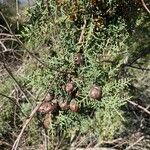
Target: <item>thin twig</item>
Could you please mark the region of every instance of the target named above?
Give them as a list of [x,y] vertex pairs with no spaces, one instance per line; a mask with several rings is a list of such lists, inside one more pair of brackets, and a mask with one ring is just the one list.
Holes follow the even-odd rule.
[[84,17],[84,25],[82,26],[82,30],[80,36],[78,44],[81,44],[84,38],[84,34],[86,25],[86,19]]
[[60,73],[63,73],[72,74],[72,72],[62,71],[59,70],[54,68],[49,67],[49,65],[38,57],[31,52],[30,53],[30,49],[29,51],[22,42],[12,31],[6,19],[1,11],[0,12],[0,13],[6,24],[8,29],[9,29],[10,34],[12,34],[17,41],[24,49],[28,54],[36,60],[43,66],[49,69],[51,69]]
[[143,6],[150,15],[150,11],[146,5],[144,1],[145,0],[141,0]]
[[48,150],[49,148],[49,137],[47,136],[48,134],[48,132],[45,128],[44,132],[43,137],[44,135],[44,142],[45,144],[44,145],[45,149],[43,150]]
[[[4,33],[0,33],[0,37],[1,36],[13,37],[13,35],[11,34]],[[19,35],[15,34],[17,35],[15,36],[21,36]]]
[[3,30],[9,31],[8,30],[5,26],[1,25],[0,26]]
[[[28,102],[30,102],[30,101],[26,95],[23,89],[20,84],[14,76],[10,69],[7,67],[5,60],[1,60],[1,61],[3,64],[3,66],[9,75],[15,82],[20,90],[23,94]],[[4,49],[6,52],[7,50],[7,49],[4,44],[0,41],[0,43]],[[4,52],[3,55],[4,57]]]
[[21,106],[17,104],[14,98],[8,96],[2,93],[0,93],[0,95],[10,100],[16,105],[19,107]]
[[2,146],[3,145],[11,148],[13,146],[8,143],[2,140],[0,140],[0,146]]
[[27,119],[21,131],[13,145],[12,150],[17,150],[18,146],[24,131],[25,131],[25,130],[27,126],[30,122],[39,108],[41,106],[42,102],[40,102],[34,109],[31,113],[29,117],[29,119]]
[[14,76],[10,70],[6,65],[4,61],[3,64],[3,65],[5,69],[9,75],[15,82],[17,85],[19,89],[23,94],[28,102],[30,102],[30,101],[26,95],[23,89],[20,84]]
[[150,71],[150,69],[148,68],[144,68],[135,66],[129,65],[127,65],[125,66],[129,67],[141,70]]
[[121,138],[119,138],[117,139],[105,141],[101,141],[98,145],[107,144],[112,144],[117,143],[123,139]]
[[131,145],[124,150],[129,150],[130,149],[137,144],[144,139],[144,136],[141,137],[135,142]]
[[16,102],[16,99],[8,96],[2,93],[0,93],[0,95],[10,100],[16,105],[17,105],[23,115],[26,116],[22,110],[20,105]]
[[81,137],[83,138],[79,141],[75,147],[76,148],[80,146],[82,143],[83,145],[83,141],[84,143],[87,139],[87,137],[85,136],[83,137]]
[[31,56],[34,58],[44,66],[48,68],[49,68],[47,64],[41,60],[31,52],[29,51],[31,50],[28,50],[18,37],[13,33],[6,19],[1,11],[0,12],[0,13],[6,24],[8,29],[9,29],[10,34],[14,35],[13,36],[18,42],[29,54]]
[[[150,47],[147,47],[145,48],[140,50],[138,54],[137,55],[133,55],[133,58],[131,54],[131,57],[126,64],[123,64],[124,67],[128,65],[132,66],[130,65],[134,64],[140,59],[149,54],[150,54],[149,48],[150,48]],[[150,44],[150,43],[149,42],[149,44]]]
[[12,52],[14,49],[10,49],[6,48],[8,49],[1,52],[0,51],[0,55],[2,53]]
[[37,111],[40,107],[45,99],[46,96],[49,90],[54,83],[58,77],[58,74],[57,74],[54,79],[52,83],[50,84],[52,85],[48,85],[47,91],[45,92],[44,97],[41,102],[40,101],[31,113],[30,115],[23,126],[20,133],[15,141],[13,145],[12,150],[17,150],[19,143],[23,134],[23,133],[28,125],[29,124],[36,113]]
[[[118,150],[117,149],[105,147],[98,147],[96,148],[78,148],[74,150]],[[75,149],[73,148],[69,150],[73,150]]]
[[13,38],[1,38],[0,40],[3,41],[16,41],[17,43],[17,40]]
[[145,112],[150,115],[150,111],[146,110],[148,109],[143,107],[142,106],[137,104],[138,103],[132,102],[134,101],[127,100],[129,103],[137,107]]
[[5,45],[0,41],[1,46],[3,47],[6,52],[7,50],[7,49]]

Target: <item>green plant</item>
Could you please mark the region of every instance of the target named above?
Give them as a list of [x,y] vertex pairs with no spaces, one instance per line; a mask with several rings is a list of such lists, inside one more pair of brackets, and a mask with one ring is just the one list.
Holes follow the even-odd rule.
[[[121,133],[124,120],[123,110],[121,112],[121,107],[126,104],[126,100],[130,98],[125,90],[128,86],[130,80],[125,77],[118,77],[121,71],[120,69],[125,60],[129,48],[127,44],[127,40],[129,37],[126,27],[125,21],[120,18],[115,24],[110,24],[100,27],[98,33],[95,29],[95,20],[91,16],[90,12],[86,14],[86,5],[80,1],[79,8],[79,14],[81,15],[79,18],[78,23],[70,21],[68,17],[70,12],[69,11],[73,6],[67,3],[62,6],[58,7],[55,2],[50,1],[48,6],[51,11],[50,18],[48,12],[40,13],[41,17],[35,13],[40,4],[37,2],[37,7],[30,12],[31,16],[31,23],[25,27],[23,34],[30,48],[35,50],[38,46],[39,50],[35,52],[39,54],[38,55],[48,66],[48,68],[44,66],[42,67],[36,67],[34,73],[32,70],[25,78],[35,91],[35,95],[39,94],[39,89],[41,89],[40,94],[44,91],[47,84],[52,82],[57,72],[60,76],[50,90],[54,92],[57,102],[60,103],[63,99],[70,103],[73,99],[78,103],[79,109],[76,113],[69,110],[56,109],[57,113],[55,114],[49,127],[49,133],[50,135],[54,134],[53,137],[58,137],[58,132],[62,133],[60,138],[68,139],[68,137],[72,138],[72,133],[79,133],[86,135],[88,131],[100,139],[108,139],[113,138],[114,135]],[[102,89],[101,101],[93,101],[89,92],[94,85],[100,86]],[[43,48],[42,44],[47,44],[47,48]],[[33,32],[36,33],[31,36],[27,35]],[[43,41],[40,43],[41,49],[39,46],[39,41]],[[84,6],[82,13],[80,12]],[[44,56],[42,51],[45,51]],[[67,6],[70,9],[66,9]],[[34,22],[32,18],[35,18]],[[48,51],[44,50],[48,49]],[[80,60],[82,60],[80,64]]]
[[[122,108],[130,98],[128,90],[128,86],[131,80],[130,76],[126,75],[124,71],[124,67],[135,54],[139,43],[133,37],[133,32],[131,27],[136,27],[141,22],[137,17],[137,5],[132,1],[109,1],[79,0],[72,3],[63,0],[55,2],[51,0],[46,3],[40,0],[38,0],[32,8],[28,12],[29,19],[22,32],[22,38],[24,39],[25,45],[31,53],[25,52],[23,63],[24,69],[21,74],[17,76],[21,84],[30,91],[29,100],[20,102],[21,107],[23,112],[28,116],[33,107],[43,98],[48,85],[50,84],[51,88],[48,92],[53,95],[53,98],[46,98],[44,103],[39,109],[35,117],[31,122],[27,131],[27,144],[32,145],[37,145],[42,141],[41,130],[42,128],[42,135],[44,130],[48,140],[50,150],[59,147],[66,149],[71,146],[74,141],[83,139],[81,138],[86,136],[85,143],[77,144],[74,145],[86,146],[91,138],[98,142],[111,139],[120,135],[124,130],[124,123],[127,122]],[[26,118],[20,111],[19,118],[23,123]],[[131,6],[131,10],[128,15],[119,13],[118,11],[123,12],[129,10]],[[135,13],[135,19],[130,17],[131,13]],[[147,43],[147,39],[142,41]],[[54,78],[58,75],[57,79]],[[50,108],[56,106],[52,109]]]

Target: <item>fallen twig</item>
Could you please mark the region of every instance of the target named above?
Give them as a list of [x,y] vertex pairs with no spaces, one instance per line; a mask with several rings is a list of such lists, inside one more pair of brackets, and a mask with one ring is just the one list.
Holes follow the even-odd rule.
[[146,5],[144,1],[145,0],[141,0],[143,6],[150,15],[150,11]]
[[17,100],[13,98],[6,95],[2,93],[0,93],[0,95],[10,100],[17,106],[18,106],[18,107],[23,115],[26,116],[22,110],[20,105],[15,101]]
[[145,112],[150,115],[150,111],[147,110],[147,108],[145,108],[138,104],[132,101],[128,100],[126,101],[133,105],[137,107]]
[[27,126],[30,122],[39,108],[41,105],[43,101],[39,103],[34,109],[31,113],[29,117],[26,121],[21,131],[13,145],[12,150],[17,150],[18,146],[24,131],[25,130]]
[[[0,37],[1,36],[13,37],[13,35],[5,33],[0,33]],[[19,36],[21,35],[17,35],[15,36]]]
[[69,150],[117,150],[113,148],[101,147],[97,147],[99,148],[80,148],[75,149],[73,148]]
[[16,39],[12,38],[1,38],[0,40],[3,41],[10,41],[8,40],[13,41],[18,41]]
[[9,75],[15,82],[17,85],[19,89],[23,94],[28,102],[30,102],[30,101],[26,95],[23,89],[20,84],[16,79],[10,70],[6,65],[4,61],[3,64],[3,65],[5,69]]
[[131,145],[126,148],[125,150],[129,150],[130,149],[142,140],[144,139],[144,136],[141,137],[135,142]]
[[2,146],[3,145],[11,148],[13,146],[8,143],[2,140],[0,140],[0,146]]
[[36,113],[37,111],[40,107],[45,99],[46,95],[48,94],[49,90],[56,80],[58,76],[58,74],[57,74],[54,79],[50,86],[48,85],[47,91],[46,91],[44,95],[45,95],[42,101],[38,103],[36,107],[35,107],[28,118],[25,122],[25,123],[22,128],[20,133],[15,141],[13,145],[12,150],[17,150],[19,143],[23,134],[23,133],[28,125],[29,124]]
[[139,67],[130,65],[127,65],[125,66],[137,69],[144,71],[150,71],[150,69],[148,68]]
[[[3,66],[9,75],[15,82],[17,85],[19,89],[23,94],[28,102],[30,102],[30,101],[26,95],[23,89],[17,80],[14,76],[10,69],[7,67],[5,60],[2,59],[1,61],[3,64]],[[4,44],[0,41],[1,46],[3,47],[6,52],[7,50],[7,49]],[[4,55],[4,53],[2,52],[3,57]]]

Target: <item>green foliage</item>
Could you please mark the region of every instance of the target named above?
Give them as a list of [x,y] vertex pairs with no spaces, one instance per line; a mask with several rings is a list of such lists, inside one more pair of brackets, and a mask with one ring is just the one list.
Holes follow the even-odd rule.
[[[95,31],[95,23],[94,19],[90,17],[90,14],[86,14],[86,11],[82,12],[82,16],[77,24],[68,18],[70,12],[69,11],[73,7],[67,3],[59,9],[54,2],[50,1],[48,8],[51,10],[50,18],[49,20],[48,12],[40,10],[36,15],[36,12],[42,4],[37,1],[36,7],[30,11],[30,18],[29,25],[26,26],[23,34],[30,48],[34,50],[46,64],[48,64],[49,68],[44,67],[39,67],[27,74],[25,78],[29,84],[34,90],[36,95],[43,92],[46,88],[47,84],[52,82],[57,72],[59,77],[51,89],[58,97],[62,97],[69,102],[71,101],[72,97],[63,90],[62,85],[64,85],[68,82],[66,78],[69,74],[66,72],[72,72],[73,80],[81,95],[76,99],[80,107],[80,112],[74,113],[69,110],[67,111],[59,111],[59,114],[55,117],[49,129],[50,135],[55,133],[57,138],[57,132],[61,132],[64,135],[71,138],[72,134],[78,132],[86,134],[88,131],[100,139],[108,139],[113,138],[114,135],[119,134],[122,130],[123,122],[125,121],[123,113],[121,110],[121,106],[125,105],[127,99],[129,99],[128,95],[125,91],[125,89],[128,85],[129,79],[122,77],[117,77],[120,71],[120,67],[124,62],[128,53],[129,48],[127,42],[129,35],[126,28],[126,24],[124,20],[120,19],[114,24],[100,27],[99,32]],[[95,84],[102,87],[103,95],[101,101],[93,101],[89,95],[90,88]],[[75,55],[80,52],[84,58],[84,64],[79,66],[76,65],[74,59]],[[84,17],[87,23],[84,32],[84,38],[81,44],[78,43],[82,30],[81,26],[84,24]],[[80,7],[85,7],[85,4],[80,3]],[[95,115],[90,116],[92,110]],[[65,10],[68,5],[68,11]],[[47,44],[47,47],[42,48]]]
[[[12,115],[14,103],[10,100],[0,95],[0,107],[1,105],[0,109],[1,113],[0,114],[0,136],[1,138],[3,134],[7,134],[8,133],[6,132],[11,130],[11,124],[12,118],[11,113]],[[12,89],[12,80],[8,79],[10,80],[6,80],[8,81],[3,83],[1,81],[0,85],[1,83],[1,88],[0,92],[5,94],[6,96]]]
[[[38,57],[45,65],[43,65],[25,52],[24,59],[24,72],[18,77],[26,88],[30,88],[31,92],[35,98],[29,97],[32,102],[31,103],[24,101],[21,104],[22,110],[27,116],[39,100],[43,99],[45,91],[47,90],[47,85],[52,84],[51,87],[50,92],[54,92],[58,104],[63,99],[69,103],[74,99],[78,104],[80,109],[76,112],[72,112],[71,110],[61,110],[60,108],[53,113],[52,119],[47,130],[47,134],[53,150],[61,138],[66,145],[66,147],[71,144],[71,140],[79,134],[88,138],[92,135],[97,141],[112,139],[122,133],[126,119],[122,107],[126,106],[126,102],[130,97],[128,91],[128,86],[131,80],[129,76],[125,76],[123,70],[122,66],[132,59],[136,52],[135,49],[140,46],[132,34],[133,32],[131,27],[140,27],[143,17],[137,19],[137,13],[135,13],[135,18],[130,18],[130,14],[137,11],[138,7],[134,3],[134,1],[129,1],[109,0],[102,2],[84,0],[75,1],[71,3],[68,1],[55,1],[51,0],[45,5],[42,0],[38,0],[32,8],[28,12],[29,19],[22,32],[22,36],[25,42],[25,44],[32,54]],[[28,135],[27,142],[30,145],[34,145],[38,143],[39,139],[41,140],[40,129],[43,128],[44,115],[38,113],[27,130]],[[102,88],[102,98],[99,100],[93,100],[90,96],[90,90],[93,85],[96,85]],[[74,84],[76,93],[74,94],[67,93],[63,87],[71,80]],[[83,57],[83,61],[80,65],[75,62],[75,56],[80,53]],[[20,112],[19,117],[22,122],[26,119]],[[129,11],[129,14],[121,13],[131,9],[135,11]],[[142,42],[148,43],[147,40],[143,40]],[[54,79],[58,73],[58,79]],[[76,96],[78,90],[79,96]],[[134,47],[134,51],[130,49]]]

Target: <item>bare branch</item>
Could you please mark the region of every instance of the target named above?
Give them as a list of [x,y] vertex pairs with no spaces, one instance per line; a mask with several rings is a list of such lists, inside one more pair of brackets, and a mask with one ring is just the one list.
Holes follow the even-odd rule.
[[137,104],[138,103],[136,103],[132,101],[128,100],[126,101],[133,105],[137,107],[145,112],[150,115],[150,111],[146,110],[148,109],[143,107],[142,106]]
[[23,89],[20,84],[14,76],[8,67],[7,67],[5,62],[3,62],[3,65],[5,69],[9,75],[15,82],[17,85],[19,89],[23,94],[28,102],[30,102],[30,101],[26,95]]
[[143,6],[150,15],[150,11],[146,5],[144,1],[145,0],[141,0]]
[[141,137],[134,143],[125,149],[125,150],[129,150],[130,149],[137,144],[144,139],[144,136]]
[[20,110],[23,115],[26,116],[22,110],[20,105],[16,102],[16,99],[6,95],[2,93],[0,93],[0,95],[12,101]]
[[150,69],[148,68],[139,67],[130,65],[125,65],[128,67],[129,67],[141,70],[143,71],[144,69],[146,71],[150,71]]
[[59,74],[57,74],[54,79],[52,83],[49,85],[48,86],[47,90],[44,95],[44,97],[41,102],[38,103],[36,107],[35,107],[26,121],[22,128],[20,133],[15,141],[13,145],[12,150],[17,150],[19,143],[23,134],[23,133],[28,125],[31,121],[34,116],[39,108],[42,104],[45,99],[46,95],[48,94],[49,90],[56,81],[59,76],[57,75]]

